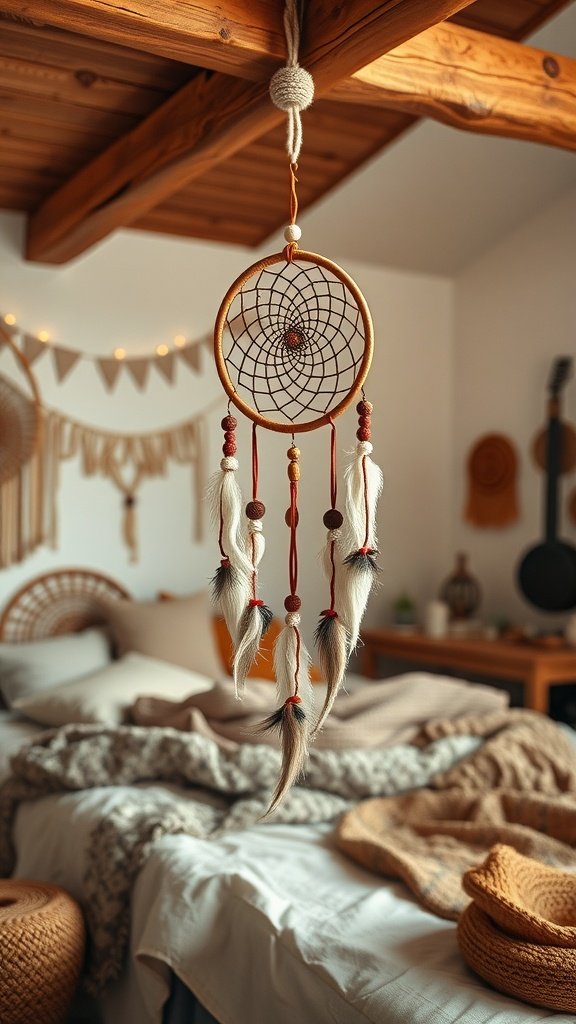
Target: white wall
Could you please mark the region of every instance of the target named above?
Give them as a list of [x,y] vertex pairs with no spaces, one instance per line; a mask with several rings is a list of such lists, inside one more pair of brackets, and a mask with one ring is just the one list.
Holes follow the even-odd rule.
[[[387,481],[381,509],[383,584],[368,613],[372,623],[389,617],[390,600],[403,588],[427,598],[433,594],[451,559],[450,512],[453,502],[451,468],[452,374],[452,286],[448,280],[342,261],[366,294],[376,325],[376,351],[367,393],[374,403],[374,444]],[[180,333],[196,338],[211,328],[220,300],[234,277],[258,255],[249,251],[123,231],[75,263],[57,269],[27,264],[21,258],[23,218],[5,213],[0,216],[0,311],[15,313],[21,326],[33,333],[46,328],[55,342],[93,354],[108,355],[120,344],[131,354],[151,355],[156,344]],[[204,546],[191,543],[189,477],[185,470],[173,467],[167,480],[146,482],[141,489],[138,510],[141,555],[139,564],[131,566],[120,538],[121,498],[109,481],[81,478],[77,461],[63,464],[59,501],[60,538],[58,551],[40,549],[22,564],[0,572],[0,605],[18,587],[37,574],[62,565],[92,566],[117,578],[137,597],[150,597],[160,588],[186,593],[204,585],[218,563],[217,548],[208,530]],[[63,384],[57,384],[47,355],[34,364],[45,404],[96,427],[138,432],[171,425],[215,404],[222,394],[207,351],[201,377],[180,366],[176,385],[170,388],[153,370],[143,395],[126,377],[108,395],[91,364],[78,364]],[[326,587],[315,557],[326,535],[320,519],[328,504],[328,435],[322,432],[302,438],[301,530],[301,591],[312,621],[326,602]],[[262,437],[262,496],[267,505],[268,556],[262,567],[261,592],[279,612],[286,592],[287,530],[283,522],[287,499],[285,436]],[[210,413],[211,438],[207,463],[217,467],[224,402]],[[339,448],[348,447],[355,436],[355,415],[347,414],[339,423]],[[243,482],[248,487],[248,429],[244,425],[241,453]]]
[[[521,596],[515,584],[515,570],[521,552],[543,535],[543,475],[534,465],[529,452],[533,437],[545,421],[546,386],[552,361],[556,355],[576,355],[576,189],[540,213],[461,273],[455,283],[454,439],[456,500],[454,530],[455,547],[471,553],[471,564],[484,588],[483,614],[508,616],[514,620],[547,627],[563,624],[565,617],[537,613]],[[519,491],[522,515],[518,523],[503,530],[477,529],[462,522],[465,488],[465,461],[471,445],[481,434],[494,431],[508,434],[517,447],[520,463]],[[562,484],[563,503],[560,536],[576,545],[576,527],[566,519],[565,497],[576,484],[576,473]],[[565,418],[576,423],[576,381],[567,386],[562,407]]]

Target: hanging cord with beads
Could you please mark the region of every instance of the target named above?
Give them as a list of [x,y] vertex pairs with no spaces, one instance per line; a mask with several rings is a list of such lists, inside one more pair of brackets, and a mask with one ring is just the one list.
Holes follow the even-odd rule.
[[328,531],[323,556],[324,569],[329,581],[330,591],[330,607],[320,613],[320,619],[315,632],[315,640],[320,667],[327,684],[325,701],[314,730],[314,734],[321,728],[332,707],[345,675],[349,649],[349,640],[347,630],[336,609],[336,576],[337,572],[336,547],[340,537],[343,515],[337,508],[336,425],[330,418],[330,494],[331,506],[323,516],[323,522]]
[[220,565],[211,581],[212,597],[224,618],[233,644],[237,642],[238,629],[250,592],[250,577],[252,565],[245,552],[243,540],[240,534],[240,523],[242,503],[242,495],[235,476],[239,464],[235,457],[237,449],[235,432],[238,420],[229,413],[221,420],[221,426],[224,431],[223,457],[220,464],[220,472],[214,474],[208,488],[208,497],[213,519],[218,525],[218,542],[221,558]]
[[289,555],[289,578],[290,592],[284,603],[286,611],[285,624],[277,639],[274,652],[274,659],[279,707],[263,724],[264,729],[280,729],[282,745],[282,764],[280,776],[267,815],[274,809],[302,772],[307,757],[310,728],[310,715],[313,708],[313,694],[309,673],[310,657],[302,640],[300,629],[300,616],[301,600],[297,593],[298,573],[297,529],[299,520],[298,503],[298,484],[300,477],[300,449],[293,444],[286,452],[289,460],[288,475],[290,483],[290,506],[286,514],[286,521],[290,530]]
[[252,499],[246,506],[245,510],[248,522],[248,546],[251,563],[250,586],[252,591],[239,623],[236,650],[233,665],[233,673],[236,697],[241,697],[244,691],[246,678],[258,655],[261,641],[272,621],[273,614],[269,607],[258,596],[258,567],[265,551],[265,541],[262,530],[262,520],[266,510],[264,504],[258,497],[259,466],[257,432],[257,425],[253,422],[252,429]]
[[344,544],[349,553],[344,560],[345,572],[341,575],[338,588],[338,600],[343,620],[348,630],[350,651],[354,650],[358,642],[361,622],[375,578],[379,570],[375,559],[377,555],[376,522],[377,503],[383,486],[382,470],[370,459],[373,448],[371,441],[371,421],[373,406],[364,396],[355,408],[359,416],[355,457],[345,471],[346,493],[346,518]]

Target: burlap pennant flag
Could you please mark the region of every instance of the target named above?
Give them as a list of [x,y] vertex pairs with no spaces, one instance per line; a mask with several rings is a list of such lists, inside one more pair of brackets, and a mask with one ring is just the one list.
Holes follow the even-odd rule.
[[180,350],[179,355],[195,373],[199,373],[201,370],[201,343],[195,343]]
[[62,382],[71,371],[81,357],[81,353],[68,349],[52,346],[52,354],[54,367],[58,383]]
[[154,360],[154,365],[168,383],[172,384],[174,380],[175,362],[173,352],[169,352],[163,356],[157,356]]
[[97,365],[107,390],[112,390],[115,385],[123,362],[114,358],[101,358],[96,360]]
[[22,339],[22,351],[29,364],[33,364],[46,350],[47,346],[45,342],[41,342],[38,338],[31,334],[24,333]]
[[126,360],[125,365],[137,387],[142,391],[147,383],[150,365],[150,359],[146,358]]

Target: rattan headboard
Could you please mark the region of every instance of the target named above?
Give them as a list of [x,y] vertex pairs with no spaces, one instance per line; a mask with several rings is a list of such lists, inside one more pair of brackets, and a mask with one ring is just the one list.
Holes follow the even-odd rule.
[[103,606],[104,600],[110,598],[126,598],[130,596],[123,586],[104,574],[87,569],[67,568],[40,575],[19,590],[11,599],[0,617],[0,640],[7,642],[22,642],[43,639],[65,633],[76,632],[104,621]]

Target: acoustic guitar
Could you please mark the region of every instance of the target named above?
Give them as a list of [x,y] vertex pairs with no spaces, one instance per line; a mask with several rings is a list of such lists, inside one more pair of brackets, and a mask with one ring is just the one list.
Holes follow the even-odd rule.
[[559,539],[557,535],[558,503],[558,481],[560,470],[562,429],[560,419],[560,397],[562,389],[572,374],[572,360],[569,356],[555,359],[548,386],[549,396],[547,406],[548,417],[545,504],[545,536],[543,541],[525,552],[519,564],[517,577],[520,589],[529,602],[539,609],[551,612],[565,612],[576,608],[576,549],[570,544]]

